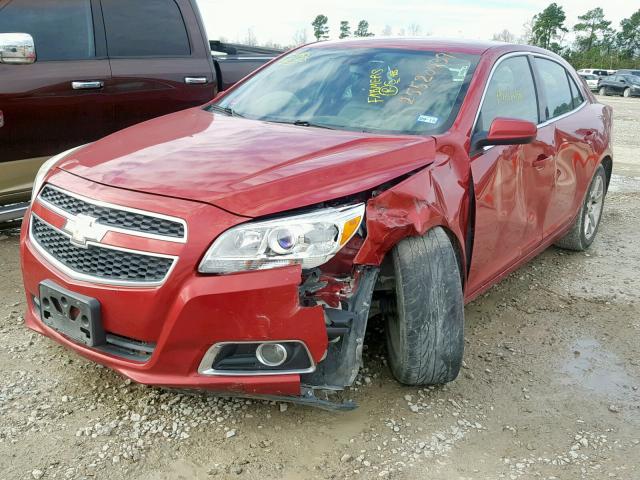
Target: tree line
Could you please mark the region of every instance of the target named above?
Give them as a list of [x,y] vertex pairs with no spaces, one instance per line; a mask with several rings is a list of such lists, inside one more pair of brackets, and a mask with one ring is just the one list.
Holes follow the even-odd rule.
[[[329,39],[328,17],[321,14],[316,16],[311,24],[313,28],[314,36],[317,41]],[[367,37],[374,36],[374,33],[369,32],[369,23],[365,20],[361,20],[358,24],[356,30],[353,32],[353,36],[358,37]],[[341,39],[349,37],[352,35],[351,29],[349,21],[344,20],[340,22],[340,29],[339,38]]]
[[[566,15],[562,6],[554,2],[549,5],[525,24],[523,34],[519,37],[507,30],[494,34],[492,39],[512,43],[520,43],[534,45],[553,51],[561,55],[576,68],[604,68],[608,69],[631,68],[640,68],[640,9],[620,22],[619,27],[614,27],[611,21],[607,20],[601,7],[593,8],[578,17],[578,23],[572,26],[566,25]],[[361,19],[353,33],[349,21],[342,20],[339,29],[339,38],[375,36],[369,29],[369,22]],[[314,37],[318,41],[329,39],[328,16],[320,14],[316,16],[312,23]],[[418,25],[410,25],[409,34],[417,35],[421,31]],[[387,25],[382,34],[391,35],[391,27]],[[572,42],[566,39],[573,37]],[[404,35],[404,30],[399,34]]]
[[[534,45],[556,52],[562,56],[577,69],[584,68],[603,68],[607,69],[640,68],[640,9],[620,22],[619,28],[615,28],[610,21],[606,19],[603,8],[599,7],[589,10],[578,17],[579,22],[572,26],[566,25],[566,15],[562,6],[552,2],[541,12],[537,14],[525,26],[524,33],[519,39],[507,29],[493,35],[493,40]],[[568,33],[573,33],[573,41],[567,41]]]

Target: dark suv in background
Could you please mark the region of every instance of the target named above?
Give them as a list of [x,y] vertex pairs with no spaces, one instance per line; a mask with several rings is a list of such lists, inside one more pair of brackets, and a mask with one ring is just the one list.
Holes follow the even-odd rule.
[[640,77],[640,70],[636,69],[621,69],[616,72],[618,74],[623,74],[627,75],[627,74],[636,76]]
[[617,73],[615,74],[601,79],[599,85],[598,91],[600,95],[620,95],[624,97],[640,96],[640,77],[632,74],[623,74]]
[[15,205],[29,200],[33,180],[40,165],[49,157],[73,147],[88,143],[133,124],[176,111],[205,103],[231,83],[222,81],[224,68],[235,81],[276,55],[228,56],[219,64],[211,55],[211,48],[195,0],[148,0],[140,1],[118,0],[0,0],[0,223],[23,216],[25,205]]

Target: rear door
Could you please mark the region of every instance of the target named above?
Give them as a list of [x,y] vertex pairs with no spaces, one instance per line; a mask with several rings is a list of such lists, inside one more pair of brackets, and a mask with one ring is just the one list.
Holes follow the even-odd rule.
[[[469,292],[480,289],[538,246],[542,239],[543,224],[553,187],[554,151],[549,135],[539,135],[532,143],[524,145],[494,146],[470,154],[476,202],[474,242],[469,279]],[[530,121],[537,125],[540,117],[539,106],[529,56],[524,53],[500,59],[495,67],[488,84],[474,130],[474,137],[488,131],[492,121],[497,117],[505,117]]]
[[[101,28],[94,28],[94,20],[99,19],[99,4],[90,0],[0,0],[0,32],[28,33],[34,38],[37,60],[32,65],[14,65],[0,64],[0,109],[3,114],[4,126],[0,127],[0,162],[15,160],[32,159],[33,167],[25,169],[25,178],[14,180],[29,183],[40,159],[97,139],[110,130],[113,119],[113,109],[105,94],[103,86],[111,77]],[[95,25],[101,26],[101,21],[96,21]]]
[[148,119],[204,103],[213,98],[215,93],[212,61],[197,13],[189,0],[146,0],[133,2],[129,0],[101,0],[112,78],[108,91],[112,94],[115,107],[116,128],[120,129]]
[[553,235],[573,220],[581,204],[584,192],[578,187],[585,184],[584,176],[587,172],[587,166],[594,153],[592,146],[598,128],[592,124],[593,114],[586,109],[585,97],[572,75],[560,63],[548,58],[536,57],[534,61],[539,87],[544,104],[543,113],[543,122],[539,127],[538,133],[554,146],[555,152],[553,192],[550,204],[545,218],[543,235],[547,237]]

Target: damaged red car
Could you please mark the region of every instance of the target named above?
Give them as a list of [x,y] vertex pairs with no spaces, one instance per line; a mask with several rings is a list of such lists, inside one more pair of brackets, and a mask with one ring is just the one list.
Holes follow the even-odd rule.
[[380,311],[386,320],[388,363],[397,381],[410,385],[442,384],[456,379],[463,359],[464,305],[551,244],[582,251],[594,242],[612,169],[611,108],[598,103],[570,66],[557,55],[535,47],[426,39],[366,39],[306,45],[277,58],[208,104],[145,122],[51,158],[38,174],[20,242],[27,302],[26,326],[140,383],[170,387],[207,389],[224,394],[283,398],[325,407],[350,408],[352,404],[330,402],[325,394],[351,386],[360,368],[368,317]]

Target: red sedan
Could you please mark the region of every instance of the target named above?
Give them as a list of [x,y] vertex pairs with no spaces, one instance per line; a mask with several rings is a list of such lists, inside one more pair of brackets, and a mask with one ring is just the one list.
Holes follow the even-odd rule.
[[573,69],[557,55],[535,47],[458,41],[366,39],[312,44],[284,54],[206,105],[145,122],[52,158],[39,172],[20,242],[28,308],[25,318],[27,326],[136,381],[169,387],[204,388],[228,394],[285,398],[326,406],[313,392],[338,390],[349,386],[358,374],[368,316],[380,312],[386,319],[388,361],[394,377],[408,385],[439,384],[455,380],[463,360],[463,305],[550,245],[584,251],[595,239],[612,168],[611,108],[597,102]]

